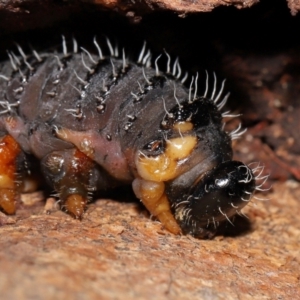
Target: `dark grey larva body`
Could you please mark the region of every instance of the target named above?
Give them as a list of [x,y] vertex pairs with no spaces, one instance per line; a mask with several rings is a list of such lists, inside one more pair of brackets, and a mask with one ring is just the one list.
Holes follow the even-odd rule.
[[[20,56],[9,52],[10,60],[0,66],[0,103],[2,107],[0,118],[0,128],[2,135],[9,134],[14,138],[26,154],[32,154],[41,161],[43,173],[63,201],[64,196],[71,188],[85,195],[93,191],[135,181],[156,182],[155,179],[143,177],[139,170],[139,154],[150,160],[164,154],[167,150],[169,141],[187,137],[195,138],[196,144],[184,159],[178,159],[175,175],[163,181],[164,185],[164,193],[167,197],[176,220],[184,233],[189,233],[197,237],[211,237],[218,223],[235,215],[242,207],[248,203],[255,188],[255,178],[251,170],[242,163],[232,161],[231,139],[239,136],[238,131],[230,135],[223,130],[221,109],[227,98],[220,99],[223,88],[217,94],[215,86],[210,98],[206,89],[204,96],[197,96],[197,79],[193,77],[189,88],[184,86],[178,61],[171,65],[169,58],[166,73],[160,71],[156,61],[151,69],[150,57],[143,48],[137,63],[128,62],[123,51],[119,57],[108,41],[109,56],[104,57],[102,50],[94,39],[95,52],[89,52],[84,49],[77,51],[77,43],[73,40],[73,51],[68,51],[64,40],[62,53],[45,53],[26,56],[19,47]],[[67,173],[66,169],[75,147],[92,159],[95,163],[88,171],[82,185],[73,187],[69,181],[64,185],[57,185]],[[191,129],[183,130],[177,124],[191,124]],[[140,195],[134,184],[135,192]]]

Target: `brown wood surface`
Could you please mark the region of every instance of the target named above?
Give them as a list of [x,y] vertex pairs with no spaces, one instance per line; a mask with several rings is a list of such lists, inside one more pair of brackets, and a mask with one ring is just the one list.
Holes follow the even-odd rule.
[[[300,292],[299,272],[300,268],[299,244],[300,240],[300,185],[293,180],[276,185],[268,196],[271,200],[265,201],[253,200],[252,204],[244,210],[249,219],[239,218],[233,227],[229,224],[224,234],[219,235],[213,240],[198,240],[189,236],[175,236],[165,231],[158,222],[151,221],[139,203],[122,203],[110,200],[100,200],[90,206],[81,222],[73,219],[60,211],[53,212],[49,215],[44,214],[44,202],[22,204],[16,216],[8,217],[1,215],[0,220],[3,224],[0,228],[0,283],[1,299],[188,299],[298,299]],[[256,195],[263,198],[267,195]]]

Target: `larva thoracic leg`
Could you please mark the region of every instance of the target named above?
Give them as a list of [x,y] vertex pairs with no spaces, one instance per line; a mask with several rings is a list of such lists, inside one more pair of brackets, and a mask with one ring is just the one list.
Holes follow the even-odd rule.
[[18,195],[18,187],[16,175],[16,160],[21,151],[20,147],[14,139],[10,135],[5,135],[0,142],[0,207],[5,213],[10,214],[15,214],[15,203],[17,199]]
[[41,162],[42,170],[45,175],[46,179],[54,188],[57,192],[61,203],[61,207],[64,209],[77,219],[81,218],[84,212],[90,196],[90,193],[96,188],[90,184],[93,179],[91,178],[94,174],[93,170],[95,167],[95,163],[83,153],[76,149],[69,150],[59,151],[52,152],[44,157]]

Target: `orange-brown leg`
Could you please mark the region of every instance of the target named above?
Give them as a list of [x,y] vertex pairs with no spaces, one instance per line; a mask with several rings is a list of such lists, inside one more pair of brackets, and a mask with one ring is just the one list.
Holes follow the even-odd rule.
[[181,230],[174,217],[171,211],[171,208],[167,197],[164,192],[165,187],[163,182],[159,182],[149,181],[141,179],[135,179],[133,182],[133,189],[136,195],[143,203],[150,213],[154,216],[158,218],[158,219],[163,225],[167,230],[175,234],[180,234]]
[[9,134],[1,138],[0,145],[0,207],[5,213],[10,214],[15,214],[15,203],[18,196],[18,192],[17,191],[18,187],[16,181],[16,160],[21,151],[21,149],[17,143]]
[[60,198],[61,206],[64,209],[70,214],[77,219],[81,219],[82,216],[86,208],[88,201],[88,196],[89,192],[92,188],[91,183],[93,174],[92,171],[96,164],[86,155],[77,149],[68,149],[70,150],[58,151],[51,153],[43,159],[42,165],[43,171],[45,175],[58,193],[57,196]]

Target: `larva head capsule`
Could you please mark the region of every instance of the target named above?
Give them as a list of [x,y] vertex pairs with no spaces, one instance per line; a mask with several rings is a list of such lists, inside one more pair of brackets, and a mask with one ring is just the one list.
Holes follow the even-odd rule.
[[178,196],[176,202],[173,206],[175,213],[175,218],[180,225],[184,233],[190,234],[196,237],[212,237],[219,223],[226,220],[230,222],[230,218],[237,214],[250,200],[256,185],[254,176],[251,169],[242,163],[237,161],[227,161],[220,164],[204,175],[197,179],[187,192],[178,199]]
[[[255,189],[255,177],[251,169],[242,163],[232,160],[231,136],[222,130],[222,119],[221,114],[211,99],[200,97],[193,101],[184,101],[170,109],[165,111],[165,115],[156,138],[152,139],[135,153],[135,164],[139,179],[134,180],[133,187],[136,196],[140,198],[152,215],[157,217],[169,231],[176,233],[182,232],[200,238],[209,238],[213,237],[220,222],[227,221],[231,222],[231,218],[241,210],[250,200],[251,196]],[[173,224],[178,223],[180,229]]]

